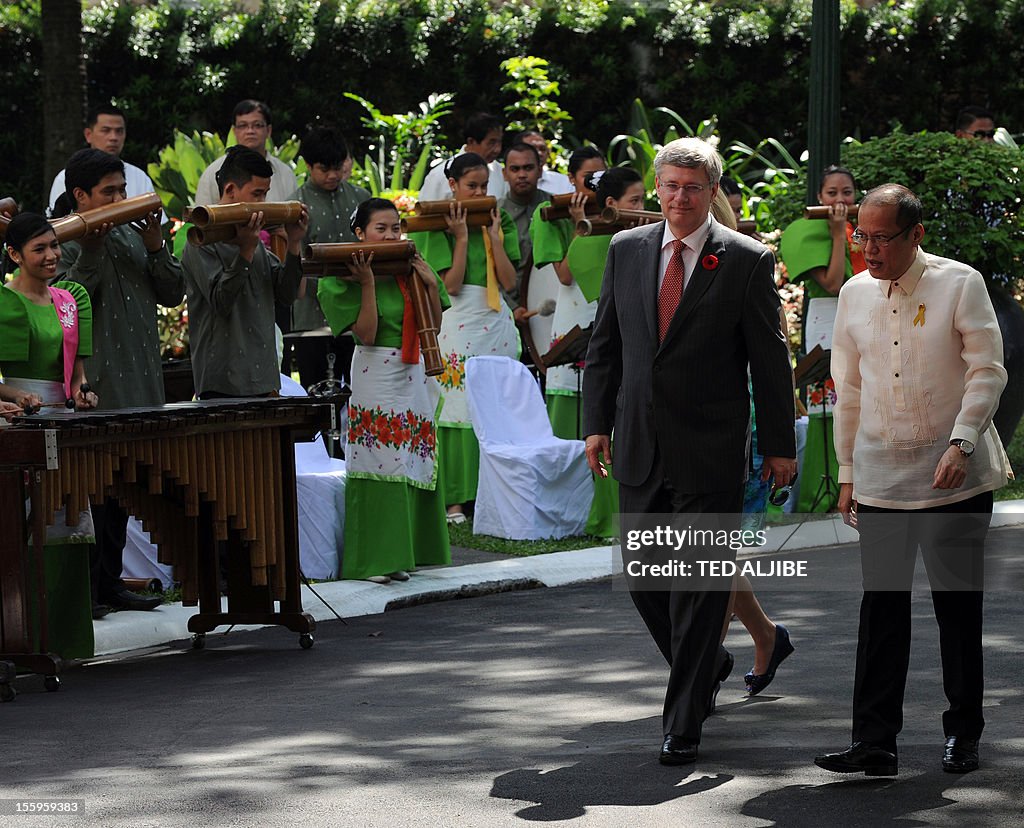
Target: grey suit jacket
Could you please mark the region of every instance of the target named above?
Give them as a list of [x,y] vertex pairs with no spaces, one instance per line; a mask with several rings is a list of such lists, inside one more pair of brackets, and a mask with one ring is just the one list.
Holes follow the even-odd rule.
[[756,412],[759,450],[765,456],[795,457],[793,385],[789,353],[779,320],[780,300],[774,284],[774,256],[766,247],[713,221],[708,238],[664,341],[659,345],[657,333],[657,283],[664,222],[624,231],[612,238],[583,383],[583,423],[585,435],[614,433],[614,476],[621,484],[639,486],[649,477],[657,450],[661,455],[664,471],[676,489],[685,494],[729,491],[746,479],[750,403],[746,374],[749,363]]

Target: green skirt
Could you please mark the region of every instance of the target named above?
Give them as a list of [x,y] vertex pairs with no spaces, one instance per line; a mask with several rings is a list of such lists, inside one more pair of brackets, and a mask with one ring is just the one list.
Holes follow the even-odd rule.
[[[806,442],[803,453],[799,484],[799,497],[795,511],[804,513],[813,512],[827,512],[835,507],[838,493],[838,465],[833,440],[833,426],[831,414],[824,415],[819,413],[809,415]],[[826,472],[826,451],[828,458],[828,472],[832,477],[831,495],[825,494],[824,476]],[[815,501],[821,494],[818,504],[814,506]]]
[[479,474],[479,445],[472,428],[467,428],[439,425],[437,429],[439,474],[438,487],[443,493],[443,500],[445,505],[463,504],[476,498]]
[[440,477],[433,491],[419,488],[405,483],[348,477],[345,495],[346,514],[341,572],[344,579],[361,579],[425,565],[448,564],[452,561]]
[[[619,536],[619,496],[618,485],[612,475],[612,467],[608,465],[609,477],[601,478],[594,476],[594,495],[585,530],[587,534],[604,538]],[[580,439],[577,423],[579,396],[574,393],[548,393],[545,398],[554,436],[564,439]]]
[[[46,580],[47,640],[46,651],[58,655],[64,659],[83,659],[93,657],[95,653],[90,582],[90,543],[61,543],[44,546],[44,576]],[[33,647],[40,650],[40,634],[39,611],[36,595],[34,551],[30,549],[28,560],[30,569],[29,579],[30,609],[34,631]]]

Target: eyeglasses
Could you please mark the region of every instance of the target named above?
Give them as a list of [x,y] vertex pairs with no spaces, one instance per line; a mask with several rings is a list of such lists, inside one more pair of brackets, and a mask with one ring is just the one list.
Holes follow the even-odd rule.
[[248,122],[236,123],[234,127],[235,131],[246,131],[250,130],[257,131],[261,130],[267,127],[267,123],[262,121],[255,122]]
[[880,248],[886,248],[896,238],[903,235],[913,228],[916,224],[911,224],[897,233],[890,236],[876,235],[868,235],[864,233],[858,227],[851,235],[851,240],[863,248],[872,243],[876,245]]
[[792,491],[793,486],[797,482],[798,474],[795,472],[789,483],[785,486],[771,491],[768,498],[770,505],[779,506],[785,505]]
[[975,139],[993,139],[997,131],[993,129],[994,130],[976,130],[971,133]]
[[688,197],[695,197],[699,195],[706,189],[710,189],[713,185],[709,184],[687,184],[681,185],[674,182],[659,182],[659,187],[663,189],[672,197],[674,197],[681,192]]

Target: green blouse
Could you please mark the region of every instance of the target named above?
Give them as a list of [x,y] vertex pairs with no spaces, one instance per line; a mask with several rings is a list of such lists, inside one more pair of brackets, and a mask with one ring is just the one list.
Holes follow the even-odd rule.
[[[63,382],[63,330],[53,304],[38,305],[13,289],[0,287],[0,373],[7,377]],[[69,291],[75,299],[78,308],[79,358],[92,355],[92,307],[86,290],[81,284],[59,281],[52,286]]]
[[[356,281],[326,276],[319,279],[317,297],[334,335],[339,334],[349,329],[357,320],[361,304],[362,287]],[[402,344],[402,324],[404,312],[404,298],[396,281],[391,277],[376,277],[375,293],[378,321],[374,346],[400,348]],[[450,299],[441,280],[437,279],[439,295],[442,311],[450,306]]]
[[568,251],[568,266],[581,291],[589,303],[595,300],[599,297],[609,247],[613,235],[604,235],[577,237],[571,241]]
[[[436,273],[441,273],[451,268],[454,243],[452,236],[445,231],[429,231],[409,234],[409,239],[415,243],[419,252]],[[486,287],[486,252],[483,239],[483,233],[487,232],[487,228],[471,228],[469,230],[465,278],[463,284]],[[514,264],[520,260],[521,256],[516,226],[510,215],[502,209],[500,215],[503,238],[503,246],[510,261]]]
[[[784,264],[791,282],[805,282],[805,295],[807,299],[827,297],[832,296],[811,275],[810,270],[828,267],[832,250],[832,239],[828,220],[798,219],[789,225],[783,233],[780,240],[779,253]],[[849,255],[846,254],[844,282],[853,275]]]
[[574,227],[571,219],[561,219],[553,221],[546,221],[541,218],[541,209],[551,204],[549,200],[540,205],[535,211],[532,218],[529,230],[533,246],[534,265],[539,268],[544,265],[562,261],[565,257],[574,236]]

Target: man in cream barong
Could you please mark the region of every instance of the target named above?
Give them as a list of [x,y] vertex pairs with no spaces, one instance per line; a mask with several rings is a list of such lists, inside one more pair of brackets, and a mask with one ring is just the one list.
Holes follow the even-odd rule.
[[943,688],[950,704],[942,718],[945,741],[941,763],[945,772],[964,773],[978,768],[978,743],[983,727],[982,623],[984,543],[993,506],[993,491],[1007,482],[1008,462],[991,421],[1007,379],[998,324],[981,274],[965,264],[926,253],[920,247],[925,234],[920,200],[906,187],[890,183],[871,190],[862,201],[853,240],[862,246],[867,269],[846,283],[840,294],[833,339],[832,368],[838,398],[834,416],[840,488],[839,507],[845,521],[859,530],[864,585],[854,683],[852,745],[844,751],[816,757],[815,763],[829,771],[894,776],[898,771],[896,738],[901,728],[911,640],[911,587],[918,546],[922,549],[940,634]]

